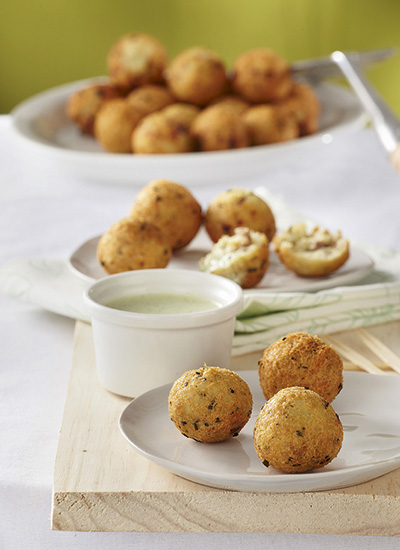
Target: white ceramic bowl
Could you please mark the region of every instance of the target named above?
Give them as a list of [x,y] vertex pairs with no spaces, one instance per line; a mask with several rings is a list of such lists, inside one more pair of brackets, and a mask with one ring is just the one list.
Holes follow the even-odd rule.
[[74,82],[45,91],[23,102],[14,109],[11,114],[15,135],[26,148],[24,159],[32,157],[53,164],[65,175],[79,182],[89,181],[106,184],[141,187],[152,180],[161,177],[179,182],[191,188],[217,184],[238,185],[252,178],[270,174],[279,169],[297,166],[305,154],[311,153],[317,158],[319,149],[342,135],[358,131],[366,125],[366,115],[357,97],[344,86],[323,82],[316,85],[314,89],[321,102],[320,128],[316,134],[281,143],[226,151],[160,155],[130,155],[105,152],[93,138],[83,135],[66,115],[66,104],[71,94],[92,84],[104,82],[104,77]]
[[[242,289],[235,283],[223,277],[204,273],[170,269],[153,269],[128,272],[110,276],[94,283],[84,294],[84,301],[91,317],[99,381],[109,391],[129,397],[135,397],[151,389],[174,381],[185,371],[201,367],[204,363],[229,369],[235,318],[242,306]],[[216,308],[193,313],[161,314],[136,313],[117,309],[107,306],[111,301],[136,294],[151,294],[157,293],[196,295],[215,302]]]

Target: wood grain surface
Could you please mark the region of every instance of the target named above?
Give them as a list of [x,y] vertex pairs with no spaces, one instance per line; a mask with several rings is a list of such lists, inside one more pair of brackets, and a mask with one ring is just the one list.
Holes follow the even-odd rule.
[[[367,483],[341,490],[287,494],[226,491],[208,487],[185,480],[152,463],[137,453],[121,435],[118,428],[118,418],[130,400],[110,393],[98,385],[91,328],[88,324],[78,321],[76,325],[72,365],[61,431],[55,464],[52,511],[52,528],[56,530],[95,531],[184,532],[280,532],[400,536],[400,469]],[[391,324],[367,329],[399,355],[400,323]],[[252,357],[232,359],[232,369],[255,369],[260,353]],[[346,333],[343,339],[352,343],[352,333]]]

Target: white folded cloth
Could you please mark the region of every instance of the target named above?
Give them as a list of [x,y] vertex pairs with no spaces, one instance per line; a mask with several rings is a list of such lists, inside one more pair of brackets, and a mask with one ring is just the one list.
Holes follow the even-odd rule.
[[[236,356],[260,350],[284,334],[295,331],[304,331],[319,335],[379,324],[400,319],[400,254],[394,251],[357,243],[357,247],[369,255],[375,263],[375,269],[358,284],[311,292],[271,292],[266,289],[252,290],[245,293],[243,308],[236,321],[232,355]],[[31,303],[55,313],[90,322],[82,300],[83,291],[92,283],[75,274],[70,268],[67,260],[51,258],[18,258],[0,267],[0,292],[10,297]],[[257,189],[257,193],[267,200],[283,227],[306,220],[298,213],[293,211],[278,197],[273,196],[264,189]]]

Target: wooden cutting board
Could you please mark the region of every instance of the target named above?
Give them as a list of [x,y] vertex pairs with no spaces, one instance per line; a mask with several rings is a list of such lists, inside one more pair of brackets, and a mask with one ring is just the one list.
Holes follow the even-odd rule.
[[[400,469],[367,483],[345,489],[322,492],[294,493],[287,494],[226,491],[200,485],[183,479],[152,463],[135,451],[119,432],[118,421],[120,414],[130,400],[110,393],[101,387],[97,380],[91,326],[82,322],[76,322],[73,359],[54,472],[52,528],[56,530],[95,531],[184,532],[280,532],[400,536]],[[399,345],[400,323],[376,327],[380,336]],[[247,357],[248,368],[256,368],[257,357]],[[240,368],[244,366],[244,358],[240,358]],[[232,368],[238,368],[233,358]]]

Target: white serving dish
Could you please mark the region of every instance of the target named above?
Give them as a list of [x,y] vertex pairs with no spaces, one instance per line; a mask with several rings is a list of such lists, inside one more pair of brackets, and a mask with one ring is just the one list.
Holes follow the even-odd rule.
[[[270,253],[270,264],[268,270],[263,279],[254,289],[245,289],[245,295],[261,292],[310,292],[357,283],[369,274],[374,267],[374,263],[370,257],[352,245],[350,259],[338,270],[326,276],[307,278],[298,276],[284,267],[272,249]],[[110,276],[102,268],[97,258],[96,250],[100,235],[86,241],[77,247],[70,256],[68,263],[70,270],[79,277],[90,282]],[[199,271],[199,259],[210,251],[212,244],[205,231],[202,227],[194,240],[185,248],[175,252],[166,269],[187,269],[193,271]]]
[[342,134],[357,131],[365,126],[366,116],[357,98],[343,86],[325,83],[316,84],[315,89],[321,103],[320,129],[316,134],[283,143],[226,151],[160,155],[137,155],[108,153],[92,138],[81,134],[77,128],[67,117],[66,106],[69,96],[74,92],[91,84],[102,82],[105,78],[96,78],[71,83],[45,91],[21,103],[11,112],[14,133],[35,157],[39,155],[62,170],[65,175],[80,181],[91,181],[116,185],[142,186],[155,178],[171,179],[190,187],[222,183],[233,185],[290,165],[307,152],[326,146]]
[[[195,273],[185,270],[151,269],[117,274],[96,282],[84,293],[84,300],[91,317],[99,382],[108,390],[124,396],[135,397],[153,388],[173,381],[185,371],[201,367],[204,363],[229,369],[235,318],[242,306],[242,290],[236,283],[219,276],[199,272]],[[148,293],[192,294],[198,295],[218,304],[216,308],[199,312],[178,314],[149,314],[128,312],[105,306],[116,298]]]
[[375,375],[359,372],[344,372],[343,390],[331,404],[344,426],[344,438],[342,448],[336,458],[328,466],[306,473],[291,474],[279,472],[271,467],[265,468],[256,454],[253,442],[254,421],[265,401],[259,382],[257,370],[237,372],[249,384],[254,400],[252,417],[237,437],[220,443],[205,444],[183,437],[170,420],[168,410],[168,396],[171,386],[167,385],[150,391],[131,402],[122,412],[119,422],[120,430],[129,443],[141,454],[153,462],[182,477],[198,483],[224,490],[278,493],[331,490],[360,484],[374,479],[400,467],[400,421],[398,413],[398,404],[400,392],[400,377],[387,375]]

